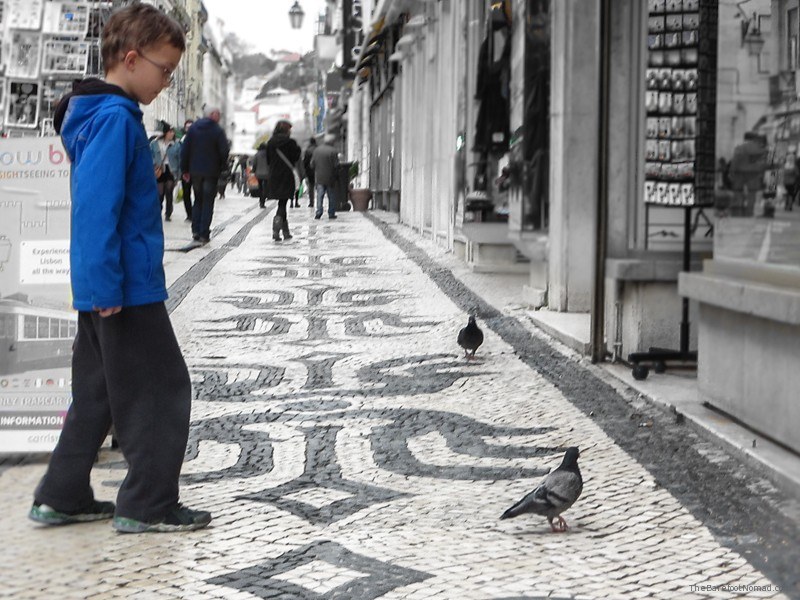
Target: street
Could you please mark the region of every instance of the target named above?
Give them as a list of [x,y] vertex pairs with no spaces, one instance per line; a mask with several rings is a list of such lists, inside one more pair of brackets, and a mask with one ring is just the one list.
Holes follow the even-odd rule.
[[[340,598],[345,599],[800,598],[800,523],[796,504],[754,470],[696,434],[671,413],[615,391],[585,360],[556,348],[529,323],[488,303],[427,252],[415,233],[381,213],[340,213],[337,221],[315,220],[309,207],[288,209],[293,240],[276,244],[270,237],[275,202],[260,211],[255,200],[230,193],[218,202],[211,244],[186,254],[174,251],[189,240],[179,205],[173,222],[166,224],[169,310],[193,379],[194,397],[190,440],[182,476],[182,502],[215,515],[209,529],[183,534],[118,535],[107,521],[47,529],[24,518],[47,457],[34,457],[0,468],[4,567],[0,580],[0,598]],[[584,488],[576,504],[564,514],[569,530],[553,534],[544,516],[526,515],[501,522],[498,517],[558,465],[569,446],[579,446]],[[111,501],[126,469],[121,454],[105,445],[92,476],[96,497]],[[470,313],[475,315],[486,338],[473,361],[466,361],[455,339]]]

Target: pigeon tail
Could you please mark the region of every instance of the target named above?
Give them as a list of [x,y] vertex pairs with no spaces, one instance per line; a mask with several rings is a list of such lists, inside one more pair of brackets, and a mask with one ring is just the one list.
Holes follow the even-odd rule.
[[529,497],[527,496],[505,511],[500,517],[501,520],[506,519],[513,518],[529,512],[537,512],[535,508],[536,502]]

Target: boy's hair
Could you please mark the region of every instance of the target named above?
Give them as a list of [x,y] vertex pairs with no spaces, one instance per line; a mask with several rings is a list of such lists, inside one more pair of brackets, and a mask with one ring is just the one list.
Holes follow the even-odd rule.
[[115,11],[111,16],[103,29],[101,41],[101,52],[104,69],[106,73],[118,64],[127,53],[133,50],[138,51],[158,43],[167,43],[183,52],[185,48],[185,38],[183,30],[176,21],[150,4],[136,3]]

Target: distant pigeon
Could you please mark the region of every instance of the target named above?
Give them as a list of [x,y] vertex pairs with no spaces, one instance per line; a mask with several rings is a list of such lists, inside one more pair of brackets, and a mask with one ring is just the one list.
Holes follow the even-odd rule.
[[[568,528],[567,524],[560,514],[570,508],[580,496],[583,486],[582,477],[577,463],[580,453],[578,447],[569,447],[566,452],[560,466],[545,477],[537,487],[501,515],[500,519],[513,518],[525,513],[532,513],[546,516],[553,532],[563,532]],[[552,523],[556,519],[556,524]]]
[[[470,316],[467,325],[459,331],[457,343],[465,350],[465,356],[468,360],[474,357],[476,350],[482,345],[484,338],[483,333],[476,323],[475,317]],[[471,350],[471,354],[467,353]]]

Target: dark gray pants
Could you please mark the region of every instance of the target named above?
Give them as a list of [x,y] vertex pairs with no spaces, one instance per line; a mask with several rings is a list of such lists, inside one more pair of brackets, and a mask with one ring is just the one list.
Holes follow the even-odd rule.
[[72,375],[73,398],[58,444],[51,457],[47,472],[35,492],[35,500],[62,511],[81,510],[95,499],[90,483],[90,473],[100,446],[113,422],[120,448],[128,465],[128,472],[118,493],[116,515],[146,521],[159,520],[178,500],[179,477],[188,438],[191,398],[191,385],[188,371],[169,319],[164,302],[125,308],[116,315],[103,318],[96,313],[80,312],[73,354]]

